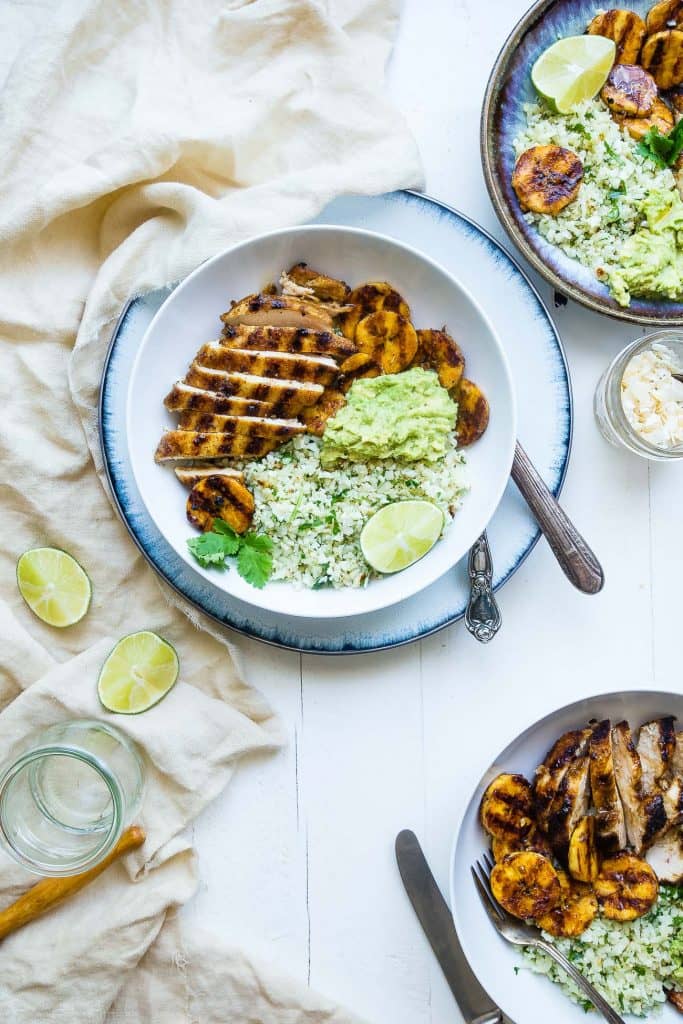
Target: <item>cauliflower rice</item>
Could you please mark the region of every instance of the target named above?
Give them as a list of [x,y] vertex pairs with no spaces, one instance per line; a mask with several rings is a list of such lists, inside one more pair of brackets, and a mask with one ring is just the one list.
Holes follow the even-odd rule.
[[[620,923],[602,917],[596,918],[586,931],[577,939],[553,939],[548,935],[543,935],[566,955],[617,1011],[643,1017],[666,1002],[665,988],[679,990],[683,988],[683,890],[662,885],[658,903],[647,915],[632,922]],[[524,951],[524,958],[532,971],[545,975],[560,986],[568,996],[586,1010],[593,1009],[579,988],[547,955],[528,946]]]
[[344,462],[331,469],[323,469],[320,463],[320,438],[302,434],[260,460],[242,465],[245,482],[253,494],[256,506],[252,528],[273,540],[273,580],[288,580],[304,587],[356,587],[366,585],[374,574],[363,558],[359,541],[362,528],[369,517],[387,503],[408,499],[424,499],[432,502],[443,511],[447,528],[468,489],[464,457],[457,449],[454,436],[445,455],[440,461],[403,464],[391,459],[376,460],[365,463]]
[[546,240],[593,270],[603,280],[611,265],[618,266],[620,246],[643,223],[642,204],[647,195],[654,190],[672,190],[676,184],[672,171],[658,166],[638,152],[637,145],[624,130],[616,124],[607,108],[598,99],[580,103],[570,115],[555,114],[539,102],[524,104],[527,126],[514,140],[516,158],[533,145],[555,144],[570,149],[580,158],[584,167],[584,178],[577,198],[555,216],[525,213],[526,222],[535,225]]

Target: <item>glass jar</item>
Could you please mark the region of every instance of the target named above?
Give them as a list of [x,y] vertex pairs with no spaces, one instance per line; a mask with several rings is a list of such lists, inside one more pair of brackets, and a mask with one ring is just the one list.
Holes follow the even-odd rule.
[[125,827],[131,823],[141,804],[144,786],[143,762],[135,745],[115,727],[98,721],[76,720],[52,726],[37,736],[34,744],[0,773],[0,841],[7,852],[24,867],[41,875],[64,876],[86,871],[103,859],[116,843]]
[[674,353],[679,363],[683,366],[683,333],[675,330],[662,330],[647,336],[628,345],[616,356],[599,381],[594,398],[594,411],[599,428],[606,439],[615,446],[624,448],[647,459],[658,461],[665,461],[683,458],[683,445],[665,448],[657,446],[638,433],[627,417],[622,400],[622,385],[626,369],[633,358],[657,344],[663,345]]

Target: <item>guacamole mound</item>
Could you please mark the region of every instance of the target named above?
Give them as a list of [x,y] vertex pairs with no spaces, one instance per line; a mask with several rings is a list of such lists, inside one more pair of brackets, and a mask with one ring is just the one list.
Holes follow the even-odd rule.
[[405,463],[437,460],[447,452],[449,434],[454,430],[458,407],[441,385],[434,371],[414,368],[403,373],[356,380],[347,394],[347,404],[328,422],[322,439],[321,460],[322,467],[329,467],[344,459],[356,462],[389,458]]
[[617,302],[623,306],[628,306],[632,295],[648,298],[664,298],[675,300],[683,299],[683,203],[677,190],[665,191],[652,191],[644,200],[642,208],[646,224],[625,241],[619,256],[619,264],[608,271],[609,286]]

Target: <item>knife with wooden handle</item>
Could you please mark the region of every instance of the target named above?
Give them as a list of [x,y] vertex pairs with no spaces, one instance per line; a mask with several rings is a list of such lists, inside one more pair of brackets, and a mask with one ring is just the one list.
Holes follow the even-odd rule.
[[425,934],[435,954],[462,1014],[468,1024],[503,1024],[504,1016],[485,991],[469,966],[459,941],[450,911],[433,876],[417,838],[411,830],[404,830],[397,836],[395,846],[397,862],[404,886]]
[[83,873],[69,876],[44,878],[21,896],[12,904],[0,912],[0,939],[36,919],[70,896],[83,888],[102,873],[106,868],[118,858],[142,845],[145,840],[145,832],[138,826],[131,826],[121,836],[117,843],[107,856],[94,867]]

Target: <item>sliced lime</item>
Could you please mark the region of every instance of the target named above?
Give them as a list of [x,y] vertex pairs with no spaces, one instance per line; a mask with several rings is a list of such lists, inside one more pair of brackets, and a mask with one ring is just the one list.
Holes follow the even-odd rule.
[[60,549],[42,547],[28,550],[19,558],[16,571],[18,587],[23,598],[36,616],[49,625],[61,628],[75,624],[85,616],[90,604],[92,593],[91,583],[85,571],[73,557]]
[[98,681],[98,695],[104,707],[113,712],[124,714],[138,714],[145,711],[160,701],[174,685],[178,677],[179,663],[176,651],[169,643],[151,631],[140,631],[124,637],[116,645],[103,664]]
[[404,569],[425,555],[439,538],[444,527],[444,515],[438,507],[429,502],[421,500],[406,500],[385,506],[372,516],[365,525],[360,536],[361,549],[366,560],[376,571],[386,574]]
[[535,89],[559,113],[566,114],[578,104],[597,95],[604,84],[614,63],[616,52],[615,43],[610,39],[597,35],[581,35],[560,39],[543,52],[533,65],[531,76]]

